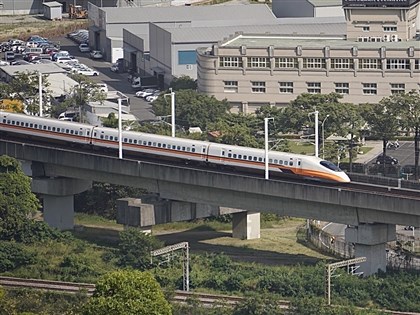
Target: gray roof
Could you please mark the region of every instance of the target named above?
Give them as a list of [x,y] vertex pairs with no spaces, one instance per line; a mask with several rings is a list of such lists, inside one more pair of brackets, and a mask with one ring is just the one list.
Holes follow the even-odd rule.
[[336,49],[350,49],[355,46],[359,49],[379,49],[384,46],[388,49],[406,49],[412,46],[418,51],[420,49],[417,41],[412,40],[408,41],[394,42],[359,42],[350,40],[325,38],[319,37],[317,38],[281,36],[266,36],[251,34],[243,34],[221,43],[221,46],[226,47],[238,47],[242,46],[253,47],[266,47],[270,46],[279,47],[295,47],[299,45],[304,49],[317,48],[322,48],[326,46]]
[[61,73],[67,73],[64,69],[57,65],[53,63],[48,63],[50,64],[32,64],[22,65],[4,66],[2,67],[2,71],[3,71],[8,74],[8,75],[13,76],[19,72],[29,72],[38,71],[42,73],[42,74]]
[[342,6],[342,1],[340,0],[306,0],[310,3],[315,7],[320,7],[337,6]]
[[283,35],[310,36],[319,35],[339,37],[344,37],[346,31],[346,27],[345,23],[328,23],[324,24],[285,24],[275,25],[271,24],[265,25],[248,25],[234,26],[212,27],[197,27],[178,29],[167,29],[172,35],[172,42],[174,43],[195,41],[205,43],[222,41],[223,39],[233,35],[238,32],[257,34],[266,35],[264,34],[279,35]]
[[56,1],[52,1],[54,2],[44,2],[43,5],[49,7],[59,7],[63,6],[63,4]]
[[202,20],[236,20],[253,18],[254,19],[276,19],[270,8],[264,4],[253,4],[251,5],[231,5],[227,10],[225,6],[198,6],[166,7],[103,7],[98,9],[106,12],[106,23],[126,23],[155,22],[185,21]]

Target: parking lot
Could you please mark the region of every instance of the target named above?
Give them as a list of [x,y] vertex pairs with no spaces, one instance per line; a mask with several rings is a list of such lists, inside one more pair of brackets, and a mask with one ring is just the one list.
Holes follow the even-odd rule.
[[[127,79],[128,75],[127,73],[115,73],[110,70],[111,63],[101,60],[95,60],[91,59],[88,52],[84,53],[81,53],[78,48],[78,43],[74,42],[66,37],[61,37],[59,38],[49,39],[55,42],[60,42],[60,50],[65,50],[78,59],[80,63],[82,63],[99,72],[99,76],[90,77],[90,79],[96,82],[102,82],[107,84],[110,91],[119,91],[121,92],[130,98],[130,106],[131,114],[137,117],[139,121],[153,120],[157,117],[153,114],[151,104],[142,99],[135,96],[136,91],[132,89]],[[4,60],[4,53],[1,53],[1,59]]]

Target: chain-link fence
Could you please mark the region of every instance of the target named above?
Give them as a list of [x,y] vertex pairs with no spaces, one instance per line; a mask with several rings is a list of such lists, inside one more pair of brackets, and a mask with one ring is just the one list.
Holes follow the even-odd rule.
[[[389,243],[387,246],[387,268],[396,269],[405,269],[420,270],[420,257],[416,257],[413,253],[420,252],[420,239],[415,240],[414,236],[409,236],[401,234],[397,234],[397,241]],[[308,227],[307,236],[310,242],[316,247],[327,253],[330,253],[341,258],[350,259],[355,257],[355,248],[353,243],[346,242],[342,239],[339,239],[332,235],[324,231],[318,225],[310,223]]]

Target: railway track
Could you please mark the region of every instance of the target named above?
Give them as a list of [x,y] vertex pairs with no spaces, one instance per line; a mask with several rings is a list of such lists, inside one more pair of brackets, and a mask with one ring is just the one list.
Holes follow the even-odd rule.
[[[53,291],[73,294],[80,293],[84,293],[91,297],[95,291],[95,284],[79,283],[57,281],[33,279],[27,279],[11,277],[0,276],[0,286],[11,288],[25,288],[29,289]],[[216,305],[228,305],[233,306],[244,301],[245,298],[236,296],[222,295],[202,293],[190,292],[181,291],[177,290],[171,299],[173,302],[182,303],[187,303],[191,300],[197,300],[205,307],[212,307]],[[383,310],[385,312],[392,315],[420,315],[420,313],[412,312],[404,312]],[[283,300],[276,301],[281,308],[286,310],[290,308],[290,302]]]

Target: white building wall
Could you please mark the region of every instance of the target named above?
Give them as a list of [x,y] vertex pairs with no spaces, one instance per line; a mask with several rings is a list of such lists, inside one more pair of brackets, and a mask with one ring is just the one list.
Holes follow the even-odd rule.
[[342,7],[340,6],[333,6],[329,7],[315,7],[314,10],[315,11],[314,16],[317,17],[325,17],[340,16],[344,16],[344,11]]

